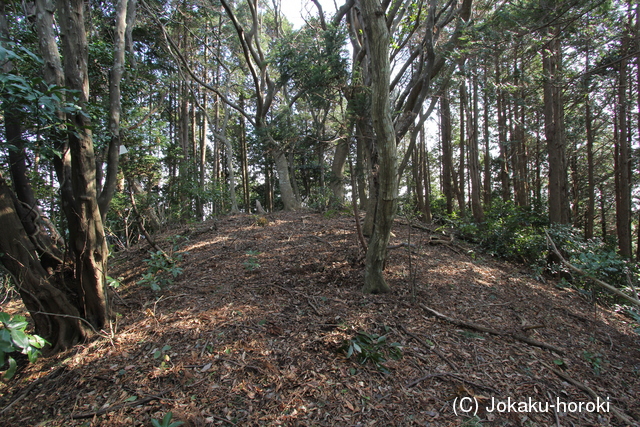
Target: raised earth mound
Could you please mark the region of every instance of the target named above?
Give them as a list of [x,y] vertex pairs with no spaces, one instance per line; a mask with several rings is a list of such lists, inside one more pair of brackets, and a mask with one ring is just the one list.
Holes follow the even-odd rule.
[[[539,282],[525,266],[505,263],[475,252],[472,248],[399,220],[394,228],[386,274],[393,293],[384,295],[361,294],[363,259],[352,216],[335,216],[307,213],[279,214],[262,217],[240,215],[167,231],[155,239],[167,253],[180,244],[182,273],[158,292],[137,283],[147,271],[148,246],[143,244],[113,256],[110,277],[122,277],[114,299],[113,329],[91,342],[22,367],[14,379],[0,385],[0,425],[11,426],[150,426],[171,412],[172,422],[183,421],[185,426],[235,425],[242,426],[287,425],[314,426],[552,426],[627,426],[640,421],[640,339],[630,319],[611,309],[590,303],[579,292],[548,279]],[[2,310],[21,311],[17,301],[4,302]]]

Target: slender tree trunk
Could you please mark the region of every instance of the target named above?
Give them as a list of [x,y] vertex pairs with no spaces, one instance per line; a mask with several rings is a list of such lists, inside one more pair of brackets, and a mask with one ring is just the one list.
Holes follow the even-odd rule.
[[390,291],[389,287],[384,279],[382,271],[384,266],[392,226],[396,211],[397,195],[397,160],[395,132],[391,116],[391,109],[389,95],[390,72],[389,55],[389,35],[386,24],[385,15],[378,0],[362,0],[361,4],[365,29],[368,39],[368,52],[371,63],[372,81],[372,105],[371,110],[374,127],[376,134],[376,143],[379,155],[379,170],[376,178],[377,202],[373,232],[367,249],[363,293],[380,293]]
[[491,204],[492,192],[491,163],[490,141],[489,124],[489,113],[490,109],[489,104],[488,77],[488,72],[486,62],[483,68],[484,69],[483,110],[483,120],[484,154],[483,164],[484,168],[483,195],[484,208],[488,210]]
[[475,73],[472,80],[473,84],[473,103],[471,126],[469,142],[469,171],[471,183],[471,200],[472,214],[476,223],[481,223],[484,219],[484,212],[481,200],[481,193],[480,168],[478,142],[478,116],[479,112],[478,103],[478,86],[477,77]]
[[424,219],[427,224],[431,224],[432,220],[431,199],[431,173],[430,168],[429,153],[426,146],[424,125],[420,131],[420,147],[422,159],[421,166],[423,169],[422,177],[423,175],[425,193],[424,194]]
[[112,199],[116,189],[121,141],[120,129],[121,107],[121,82],[125,67],[125,36],[127,24],[127,8],[128,0],[118,0],[116,6],[116,13],[114,33],[114,61],[109,76],[109,131],[111,140],[109,144],[107,156],[107,170],[105,183],[98,200],[103,223],[105,221],[109,208]]
[[447,91],[445,91],[441,99],[440,114],[441,141],[442,147],[442,172],[443,176],[442,183],[442,188],[446,201],[446,210],[448,214],[453,213],[453,204],[454,190],[451,184],[455,181],[453,178],[453,164],[451,140],[451,114],[449,100]]
[[465,153],[466,139],[466,116],[468,97],[466,87],[466,83],[463,81],[460,86],[460,100],[459,123],[460,127],[459,140],[459,151],[458,176],[457,196],[460,215],[463,218],[466,214],[465,190],[466,180],[465,174],[466,164]]
[[[498,137],[499,151],[500,177],[502,201],[505,202],[509,201],[511,197],[507,143],[507,129],[505,105],[505,90],[499,90],[497,95]],[[501,66],[500,59],[499,56],[496,60],[496,81],[502,83],[501,74]]]
[[[619,250],[621,255],[627,258],[631,258],[632,254],[631,247],[631,199],[629,146],[628,137],[627,106],[627,92],[628,86],[627,67],[628,61],[624,55],[619,65],[618,98],[617,114],[618,128],[616,143],[615,177],[616,189],[616,226],[618,238]],[[628,49],[629,40],[628,35],[624,35],[622,43],[622,54],[625,55]]]

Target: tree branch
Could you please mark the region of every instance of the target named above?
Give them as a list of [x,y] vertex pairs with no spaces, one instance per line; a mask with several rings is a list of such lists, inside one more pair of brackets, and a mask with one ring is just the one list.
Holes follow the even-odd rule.
[[640,307],[640,300],[628,295],[611,285],[601,280],[594,277],[590,274],[568,262],[562,255],[549,235],[547,230],[545,230],[545,234],[550,247],[552,251],[560,260],[562,264],[563,264],[573,271],[592,280],[592,281],[600,286],[605,288],[635,305]]

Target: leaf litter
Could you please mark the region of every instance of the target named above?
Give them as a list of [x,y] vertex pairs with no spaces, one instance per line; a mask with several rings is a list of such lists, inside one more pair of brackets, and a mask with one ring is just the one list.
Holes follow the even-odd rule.
[[[38,426],[148,426],[170,413],[185,426],[243,425],[365,426],[554,425],[628,425],[640,421],[640,340],[631,319],[611,309],[590,303],[573,289],[556,287],[554,281],[538,282],[525,266],[509,264],[475,252],[473,247],[459,243],[431,245],[433,232],[396,221],[385,274],[393,292],[382,296],[361,294],[364,253],[359,249],[353,217],[300,212],[268,215],[266,224],[249,215],[236,215],[167,231],[156,238],[159,245],[168,249],[182,235],[183,273],[159,293],[137,284],[144,272],[148,248],[142,244],[114,255],[110,263],[110,277],[123,277],[116,291],[112,329],[93,341],[31,364],[23,363],[13,380],[0,385],[0,418],[5,425]],[[492,402],[595,402],[597,398],[608,399],[610,411],[531,411],[489,412]],[[463,414],[453,409],[465,397],[479,403],[477,413]],[[350,341],[352,350],[372,342],[366,358],[346,357]],[[400,358],[384,357],[388,342],[401,352]],[[25,311],[15,300],[2,310]],[[376,340],[353,341],[361,333]]]

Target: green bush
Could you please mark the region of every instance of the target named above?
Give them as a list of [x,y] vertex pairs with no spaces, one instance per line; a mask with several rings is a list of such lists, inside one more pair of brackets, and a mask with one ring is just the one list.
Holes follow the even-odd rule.
[[0,369],[5,365],[5,356],[8,363],[8,368],[2,376],[3,379],[11,379],[15,374],[17,368],[17,364],[14,358],[8,354],[18,351],[26,355],[31,363],[35,362],[41,353],[40,351],[48,342],[38,335],[31,335],[25,332],[28,323],[23,316],[18,315],[11,317],[8,313],[0,312]]
[[386,335],[381,336],[373,333],[358,332],[355,337],[345,341],[339,349],[341,352],[345,353],[347,358],[355,357],[360,364],[364,364],[370,362],[374,364],[378,370],[385,373],[389,373],[388,369],[382,364],[387,361],[389,357],[395,360],[399,360],[402,356],[402,350],[399,343],[388,343]]
[[[480,224],[452,215],[447,217],[448,224],[455,228],[460,238],[476,243],[487,253],[501,258],[526,264],[540,271],[545,270],[553,272],[567,271],[566,267],[558,263],[549,265],[549,249],[545,234],[545,229],[565,259],[590,275],[620,288],[629,287],[629,277],[636,277],[639,271],[637,264],[625,259],[619,255],[611,242],[604,242],[598,239],[585,240],[581,231],[567,225],[549,225],[546,215],[533,209],[515,206],[512,202],[495,202],[491,209],[486,212],[484,222]],[[577,276],[571,283],[586,292],[591,293],[595,291],[588,279]]]

